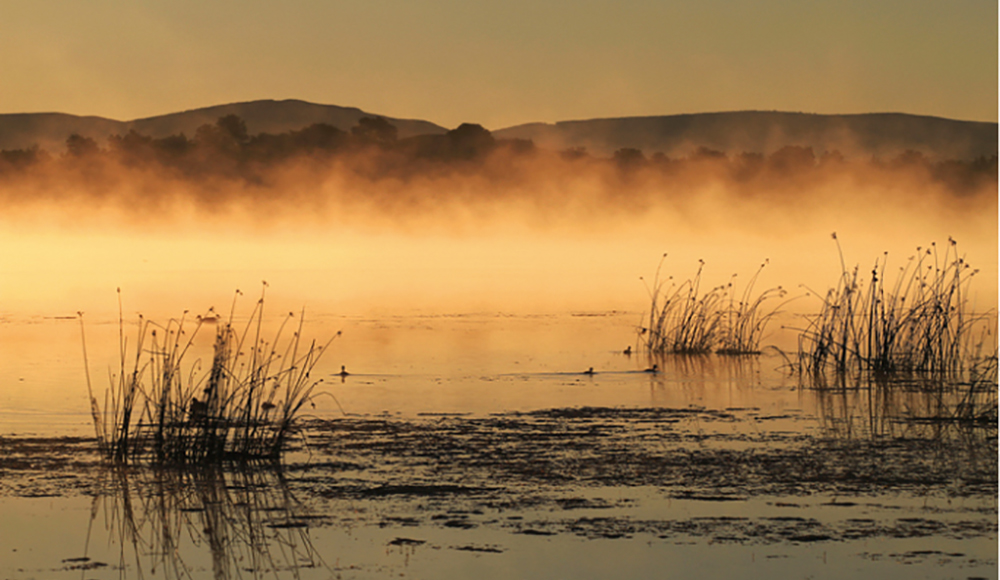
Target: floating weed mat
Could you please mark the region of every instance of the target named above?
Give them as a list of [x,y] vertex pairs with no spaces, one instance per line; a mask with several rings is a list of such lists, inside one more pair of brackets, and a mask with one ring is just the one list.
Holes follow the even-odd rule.
[[[943,494],[981,498],[991,510],[997,487],[997,438],[942,425],[913,423],[878,433],[835,427],[836,416],[822,417],[818,425],[808,414],[772,414],[759,409],[641,408],[576,407],[501,414],[485,417],[349,417],[308,422],[312,464],[317,478],[302,482],[312,492],[331,499],[357,500],[392,497],[426,498],[428,507],[455,507],[454,502],[471,502],[467,509],[551,507],[550,500],[579,497],[583,490],[650,486],[675,497],[716,501],[768,496],[796,501],[820,494],[896,494],[909,491],[919,496]],[[819,411],[838,415],[845,410],[830,404]],[[428,512],[417,510],[406,514],[422,518]],[[852,403],[847,412],[863,412]],[[908,400],[898,399],[893,405],[906,405]]]
[[[920,372],[959,376],[987,358],[996,358],[996,311],[976,315],[969,301],[969,285],[979,270],[973,270],[959,253],[956,242],[950,238],[943,254],[933,242],[929,248],[919,247],[897,274],[895,282],[889,285],[887,272],[888,256],[876,260],[869,275],[862,275],[858,266],[848,271],[838,242],[842,272],[837,285],[822,295],[820,313],[810,317],[807,325],[800,333],[796,368],[805,373],[818,373],[827,371],[892,373],[901,372]],[[983,356],[984,351],[991,351],[991,355]],[[986,348],[991,339],[993,348]]]
[[[87,381],[98,444],[103,457],[119,464],[142,459],[159,464],[206,464],[232,461],[278,460],[287,440],[294,433],[296,420],[304,405],[312,402],[314,388],[323,380],[312,380],[310,373],[334,338],[324,344],[302,341],[303,311],[290,338],[283,342],[282,335],[296,315],[288,313],[271,341],[263,333],[264,291],[242,329],[233,325],[238,291],[227,321],[213,312],[190,319],[186,314],[161,325],[140,316],[135,347],[129,350],[120,305],[119,324],[119,369],[112,373],[102,406],[94,395],[88,368]],[[200,360],[185,363],[197,335],[206,326],[215,326],[216,332],[211,363],[206,373]],[[87,342],[83,337],[85,363]]]
[[737,294],[734,285],[735,274],[728,284],[703,291],[701,287],[704,261],[699,260],[699,266],[694,278],[678,283],[671,277],[661,281],[660,272],[667,255],[665,253],[657,269],[652,286],[647,288],[651,304],[647,325],[640,329],[640,336],[649,355],[677,354],[759,354],[761,341],[768,323],[779,313],[778,308],[767,308],[764,304],[785,296],[786,292],[779,286],[754,295],[754,287],[767,262],[761,265],[741,293]]

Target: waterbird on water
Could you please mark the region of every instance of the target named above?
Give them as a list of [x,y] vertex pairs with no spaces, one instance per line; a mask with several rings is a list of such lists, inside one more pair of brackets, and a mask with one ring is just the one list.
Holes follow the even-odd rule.
[[191,401],[189,411],[189,420],[193,420],[202,419],[206,417],[208,410],[208,406],[207,402],[203,402],[193,398]]
[[632,354],[632,349],[631,345],[627,347],[623,352],[624,355],[629,356]]
[[651,373],[657,373],[659,372],[658,365],[653,363],[652,367],[646,369],[642,372]]
[[338,373],[338,376],[344,377],[349,376],[350,373],[347,372],[346,369],[345,365],[342,365],[340,373]]
[[596,373],[595,372],[592,366],[588,370],[583,372],[582,374],[587,375],[593,375]]

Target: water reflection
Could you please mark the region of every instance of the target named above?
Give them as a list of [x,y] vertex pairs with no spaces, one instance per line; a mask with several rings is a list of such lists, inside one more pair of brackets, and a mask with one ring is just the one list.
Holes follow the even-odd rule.
[[935,439],[957,431],[988,433],[996,434],[996,383],[989,389],[981,389],[982,385],[945,377],[923,377],[892,375],[852,376],[837,374],[832,376],[816,375],[803,382],[803,386],[814,392],[817,408],[817,417],[827,435],[848,439],[918,437]]
[[329,568],[312,544],[309,531],[310,513],[290,492],[281,471],[268,466],[255,466],[243,469],[202,468],[198,470],[110,468],[102,473],[102,491],[94,498],[87,538],[88,549],[102,523],[108,534],[108,546],[118,545],[117,569],[121,577],[161,576],[172,579],[212,576],[216,579],[300,577],[304,568]]
[[747,356],[666,354],[648,357],[648,368],[656,367],[657,372],[649,374],[652,391],[652,404],[676,404],[676,394],[683,394],[683,398],[690,404],[754,407],[767,406],[774,401],[775,397],[765,395],[764,390],[774,393],[787,389],[790,383],[788,375],[780,369],[782,362],[780,357],[753,355]]

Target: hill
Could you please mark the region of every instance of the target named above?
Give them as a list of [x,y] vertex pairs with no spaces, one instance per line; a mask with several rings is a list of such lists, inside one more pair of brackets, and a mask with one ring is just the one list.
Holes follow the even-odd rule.
[[[63,152],[66,138],[74,133],[91,138],[103,145],[110,134],[124,135],[130,130],[156,138],[161,138],[181,133],[193,138],[197,128],[204,124],[212,124],[220,117],[235,113],[244,120],[251,135],[262,133],[279,133],[300,129],[315,123],[327,123],[347,132],[363,117],[381,116],[354,108],[315,104],[297,100],[261,100],[215,106],[129,121],[122,121],[90,116],[78,116],[56,113],[0,114],[0,150],[22,149],[37,145],[52,152]],[[400,138],[424,134],[443,134],[447,129],[426,121],[384,117],[398,128]]]
[[915,150],[933,158],[968,159],[997,154],[998,123],[972,122],[897,113],[881,113],[846,115],[827,115],[800,113],[746,111],[643,117],[615,118],[526,124],[495,131],[496,138],[532,139],[538,147],[551,149],[586,148],[592,155],[607,156],[622,148],[636,148],[648,153],[661,152],[672,157],[687,156],[701,146],[734,155],[743,152],[769,154],[788,145],[812,147],[816,154],[836,150],[848,157],[893,157],[907,150]]
[[[768,154],[789,145],[812,147],[816,154],[836,150],[851,158],[894,157],[907,150],[916,150],[933,159],[972,159],[997,155],[998,123],[973,122],[898,113],[835,115],[777,112],[748,111],[564,121],[553,124],[531,123],[493,131],[497,139],[529,139],[542,149],[584,148],[593,155],[606,157],[623,148],[639,149],[649,155],[659,151],[671,157],[685,157],[702,147],[731,154],[746,152]],[[261,100],[208,107],[129,121],[54,113],[0,114],[0,150],[22,149],[37,145],[54,153],[63,152],[67,136],[75,133],[93,139],[103,146],[110,134],[124,135],[130,130],[159,139],[181,133],[193,137],[198,126],[214,123],[219,117],[234,114],[245,120],[250,135],[298,130],[315,123],[326,123],[348,132],[362,117],[381,116],[356,108],[316,104],[298,100]],[[383,117],[397,127],[400,139],[421,135],[442,135],[448,130],[428,121]]]

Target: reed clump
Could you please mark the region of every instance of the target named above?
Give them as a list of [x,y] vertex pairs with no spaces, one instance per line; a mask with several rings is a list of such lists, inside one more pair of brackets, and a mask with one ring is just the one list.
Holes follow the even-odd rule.
[[989,314],[975,315],[969,301],[969,284],[978,271],[971,268],[959,253],[956,242],[950,238],[943,252],[935,244],[918,250],[898,272],[894,282],[889,284],[887,271],[888,255],[876,260],[869,274],[863,274],[858,267],[848,270],[839,244],[841,271],[837,286],[822,294],[820,313],[807,318],[809,324],[800,331],[796,366],[800,371],[814,374],[828,371],[889,373],[912,372],[943,374],[958,376],[972,364],[985,339],[996,330],[990,328],[977,332],[991,318]]
[[[227,321],[210,310],[206,315],[189,319],[186,314],[161,325],[140,316],[135,347],[128,349],[123,317],[119,313],[119,369],[111,374],[110,386],[105,393],[103,406],[95,399],[88,374],[91,407],[99,448],[105,457],[116,464],[145,459],[157,464],[214,464],[230,461],[278,460],[304,405],[312,401],[314,389],[322,380],[313,380],[311,372],[331,343],[304,342],[302,335],[304,312],[299,316],[291,337],[283,343],[282,334],[296,316],[289,312],[271,341],[263,335],[264,292],[244,325],[238,328],[234,323],[236,297]],[[206,373],[199,360],[186,364],[196,337],[205,326],[216,326],[212,360]]]
[[754,295],[754,288],[767,262],[761,265],[741,293],[737,295],[734,284],[735,274],[728,284],[702,291],[702,275],[705,265],[701,259],[695,276],[678,284],[671,277],[661,281],[660,274],[666,253],[658,266],[652,286],[647,288],[651,303],[647,325],[639,330],[647,352],[652,355],[675,354],[707,354],[713,352],[732,355],[759,354],[761,341],[768,323],[779,313],[778,307],[768,308],[772,300],[784,297],[786,293],[781,287],[772,288]]

